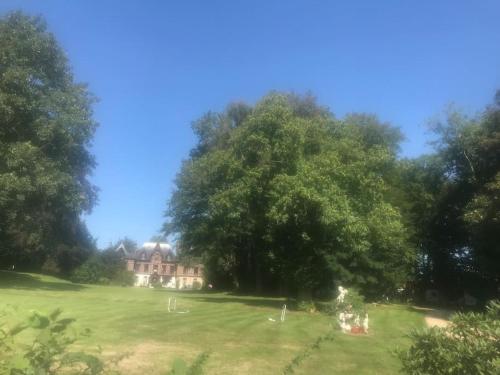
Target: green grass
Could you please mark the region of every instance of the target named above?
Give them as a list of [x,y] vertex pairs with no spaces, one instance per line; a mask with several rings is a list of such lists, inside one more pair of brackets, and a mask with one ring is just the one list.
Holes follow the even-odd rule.
[[[110,359],[127,351],[130,355],[118,364],[125,374],[164,374],[171,366],[176,357],[191,362],[203,351],[212,351],[205,368],[207,374],[280,374],[288,362],[319,336],[336,329],[334,341],[325,343],[298,367],[296,374],[398,374],[399,363],[392,353],[396,348],[408,345],[405,335],[412,327],[423,327],[423,315],[402,305],[382,305],[369,307],[371,331],[368,336],[350,336],[338,331],[332,318],[325,315],[290,311],[284,324],[269,322],[269,316],[278,320],[284,299],[232,295],[225,293],[177,292],[165,290],[82,285],[72,284],[52,277],[0,271],[0,310],[8,309],[8,305],[18,307],[17,317],[21,319],[32,310],[49,312],[58,307],[62,307],[64,316],[77,318],[76,328],[91,328],[92,337],[82,339],[76,344],[92,352],[100,344],[103,357]],[[170,296],[177,297],[177,310],[190,310],[185,314],[167,313],[167,301]]]

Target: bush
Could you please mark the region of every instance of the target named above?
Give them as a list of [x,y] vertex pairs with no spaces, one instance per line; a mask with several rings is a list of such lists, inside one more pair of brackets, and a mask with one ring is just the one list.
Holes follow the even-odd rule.
[[198,281],[194,281],[192,284],[192,289],[197,289],[197,290],[201,289],[202,286],[200,282]]
[[162,283],[159,281],[154,281],[156,282],[152,282],[151,285],[152,286],[157,289],[162,288]]
[[445,328],[433,328],[420,331],[414,331],[409,335],[412,341],[411,347],[406,351],[402,351],[398,353],[403,365],[402,370],[408,374],[463,375],[496,374],[500,373],[500,302],[492,301],[488,305],[485,313],[457,313],[451,319],[451,324]]
[[95,284],[99,283],[99,279],[104,276],[104,268],[100,262],[98,258],[92,257],[75,270],[72,274],[70,278],[71,281],[77,283],[91,284]]
[[111,281],[109,278],[105,277],[99,277],[98,282],[98,284],[103,285],[109,285]]
[[135,277],[132,272],[125,270],[125,262],[117,254],[110,250],[101,252],[95,254],[74,271],[73,272],[70,277],[71,281],[76,283],[97,284],[105,285],[112,284],[116,284],[126,286],[133,285],[135,281]]
[[62,272],[61,271],[56,260],[52,257],[48,257],[43,264],[41,269],[42,273],[49,275],[58,275]]
[[113,283],[123,286],[133,286],[135,282],[135,275],[133,271],[121,270],[121,271],[117,273],[113,279]]

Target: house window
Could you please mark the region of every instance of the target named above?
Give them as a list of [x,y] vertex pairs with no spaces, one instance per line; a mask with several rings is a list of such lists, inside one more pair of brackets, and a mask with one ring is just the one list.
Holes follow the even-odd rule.
[[190,268],[188,267],[184,267],[184,274],[186,274],[186,275],[190,273]]
[[198,271],[198,267],[194,267],[194,274],[197,275],[198,275],[199,269]]
[[158,265],[154,264],[156,265],[153,265],[153,270],[154,272],[158,272]]
[[170,274],[174,274],[175,272],[175,265],[170,265]]
[[144,264],[144,272],[148,272],[149,270],[149,264]]
[[166,267],[167,269],[166,265],[162,265],[162,273],[164,273],[165,275],[166,271]]
[[143,252],[141,255],[141,260],[145,260],[146,258],[146,254]]
[[140,270],[140,265],[139,263],[135,263],[134,266],[134,270],[135,272],[139,272]]

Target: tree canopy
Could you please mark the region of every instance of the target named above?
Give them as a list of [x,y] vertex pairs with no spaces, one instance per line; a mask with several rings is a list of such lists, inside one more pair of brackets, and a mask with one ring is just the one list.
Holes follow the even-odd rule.
[[388,293],[405,283],[415,255],[399,208],[386,197],[391,185],[389,177],[396,168],[396,152],[401,136],[399,130],[378,121],[376,117],[354,114],[338,121],[327,109],[317,105],[313,98],[272,92],[253,107],[240,104],[230,105],[224,113],[208,113],[192,125],[199,140],[189,159],[185,161],[176,181],[177,188],[172,197],[167,214],[170,220],[165,227],[166,232],[177,232],[184,252],[205,256],[211,277],[247,290],[277,289],[309,295],[329,292],[339,282],[359,287],[367,294]]
[[92,116],[92,105],[95,99],[83,84],[75,83],[66,55],[41,19],[27,16],[17,12],[0,19],[0,255],[0,265],[10,265],[38,267],[51,257],[61,269],[68,271],[82,261],[88,254],[88,250],[94,246],[93,241],[80,219],[81,213],[90,211],[96,200],[96,189],[87,179],[95,165],[94,158],[88,150],[97,125]]
[[466,291],[484,299],[496,295],[500,287],[500,140],[500,91],[496,96],[493,104],[476,116],[468,116],[456,110],[450,110],[444,119],[434,122],[433,127],[436,137],[434,154],[413,162],[412,173],[407,174],[406,179],[408,192],[413,195],[412,211],[417,224],[424,264],[421,273],[425,283],[443,291],[451,298],[457,298]]

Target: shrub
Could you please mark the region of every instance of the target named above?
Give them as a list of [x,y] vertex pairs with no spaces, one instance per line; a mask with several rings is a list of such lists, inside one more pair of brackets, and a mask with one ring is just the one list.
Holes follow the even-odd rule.
[[71,274],[70,280],[75,283],[98,284],[106,285],[111,284],[116,284],[126,286],[134,284],[135,276],[131,276],[131,272],[125,270],[125,262],[114,252],[109,250],[94,254],[93,256],[86,261]]
[[135,282],[135,275],[133,271],[121,270],[121,271],[117,273],[113,279],[113,283],[123,286],[133,286]]
[[153,287],[159,289],[157,288],[162,288],[162,283],[159,281],[154,281],[156,282],[152,282],[151,284]]
[[453,375],[500,374],[500,302],[492,301],[488,305],[485,313],[457,313],[451,319],[451,324],[445,328],[432,328],[421,331],[414,331],[409,334],[412,341],[411,347],[406,351],[400,351],[398,355],[402,362],[402,371],[408,374]]
[[76,283],[95,284],[99,283],[99,279],[104,276],[104,268],[97,257],[92,257],[75,270],[70,277],[71,281]]
[[110,279],[106,277],[99,277],[98,282],[98,284],[103,285],[109,285],[110,283]]
[[53,257],[48,257],[43,264],[41,269],[42,273],[50,275],[58,275],[62,272],[61,271],[55,258]]
[[201,289],[202,286],[200,282],[198,281],[194,281],[192,284],[192,289]]

